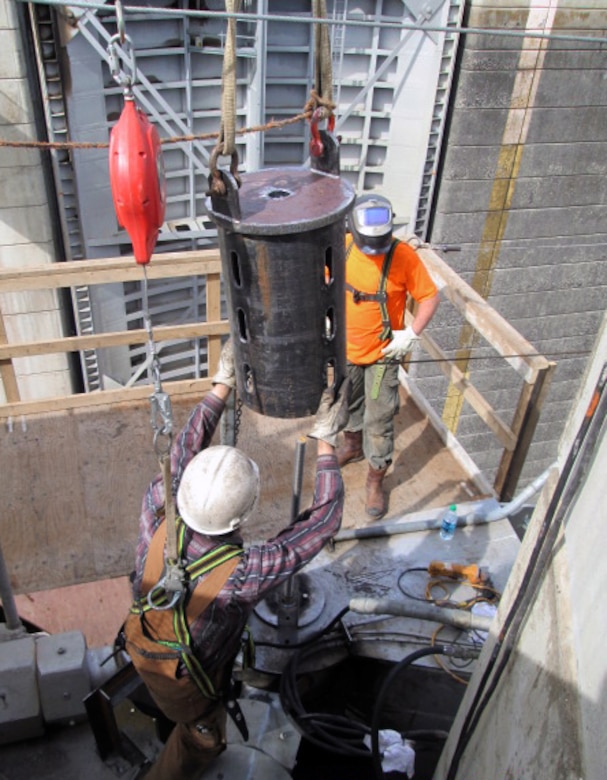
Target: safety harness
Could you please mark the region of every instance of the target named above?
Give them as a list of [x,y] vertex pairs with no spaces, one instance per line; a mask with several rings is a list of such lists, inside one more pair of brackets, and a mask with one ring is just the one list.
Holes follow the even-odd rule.
[[[382,324],[383,328],[378,338],[383,341],[391,337],[392,332],[387,305],[387,294],[386,290],[388,278],[394,252],[399,242],[397,238],[393,238],[390,248],[384,257],[379,284],[376,293],[366,293],[361,291],[346,283],[346,289],[352,293],[354,303],[358,303],[362,301],[376,301],[379,305]],[[346,250],[345,260],[347,261],[355,242],[351,240]]]
[[[393,238],[389,249],[384,258],[377,293],[365,293],[346,283],[346,289],[352,293],[353,301],[357,304],[362,301],[375,301],[379,304],[382,326],[382,330],[378,337],[381,342],[391,338],[392,330],[387,305],[387,282],[394,252],[399,242],[398,238]],[[375,371],[371,394],[371,398],[375,400],[379,397],[380,388],[386,369],[386,363],[378,363],[375,367]],[[347,246],[345,260],[347,261],[354,244],[353,238]]]
[[[191,636],[189,628],[190,623],[204,612],[217,595],[237,565],[243,552],[241,547],[225,544],[219,545],[185,567],[186,578],[189,584],[199,579],[187,597],[171,607],[172,595],[156,587],[150,604],[148,593],[161,578],[163,563],[163,553],[166,537],[166,524],[163,520],[154,534],[149,546],[142,582],[142,596],[133,603],[123,629],[125,640],[125,647],[138,671],[175,680],[177,676],[177,666],[182,662],[202,695],[211,701],[216,701],[221,697],[216,688],[221,680],[212,680],[193,653]],[[178,555],[182,557],[186,524],[178,517]]]

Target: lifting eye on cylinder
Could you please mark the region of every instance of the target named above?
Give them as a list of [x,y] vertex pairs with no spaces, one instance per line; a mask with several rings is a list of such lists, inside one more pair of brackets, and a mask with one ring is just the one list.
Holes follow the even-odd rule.
[[239,308],[237,312],[238,327],[240,339],[244,342],[248,342],[249,338],[247,325],[245,313],[243,309]]
[[335,385],[335,378],[336,374],[335,367],[335,363],[334,359],[331,359],[326,362],[325,367],[325,384],[326,388],[333,388]]
[[334,282],[333,255],[332,247],[330,245],[325,251],[324,279],[325,287],[329,287]]
[[235,250],[230,253],[231,266],[232,270],[232,278],[235,286],[241,289],[242,285],[242,281],[240,265],[240,259],[238,254]]
[[325,318],[324,337],[325,341],[330,341],[334,339],[335,333],[335,319],[334,308],[330,306],[327,310],[325,314]]
[[245,391],[250,394],[254,393],[255,386],[252,369],[246,362],[243,366],[244,380]]

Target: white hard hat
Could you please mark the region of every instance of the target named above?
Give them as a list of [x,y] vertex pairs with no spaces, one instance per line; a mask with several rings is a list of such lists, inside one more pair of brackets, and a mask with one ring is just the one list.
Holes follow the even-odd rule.
[[187,525],[195,531],[210,535],[218,535],[232,532],[248,519],[254,510],[259,496],[259,471],[256,463],[239,450],[230,446],[219,445],[209,447],[196,455],[186,467],[177,492],[177,502],[179,514]]

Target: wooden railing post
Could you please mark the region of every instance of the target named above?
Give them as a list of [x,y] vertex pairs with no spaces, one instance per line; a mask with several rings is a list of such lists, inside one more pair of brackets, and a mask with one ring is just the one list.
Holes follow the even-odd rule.
[[556,364],[549,361],[544,368],[538,369],[535,381],[523,385],[511,428],[518,439],[513,450],[504,449],[494,483],[494,487],[499,500],[505,502],[512,500],[530,447]]
[[[7,402],[12,403],[20,401],[20,397],[18,385],[13,363],[11,358],[0,359],[0,374]],[[0,309],[0,345],[4,344],[8,344],[3,316]]]
[[[219,321],[221,317],[220,292],[221,288],[221,277],[219,273],[209,273],[206,277],[206,301],[207,321]],[[207,340],[208,348],[207,352],[208,368],[208,376],[212,377],[218,364],[221,347],[221,335],[209,335]]]

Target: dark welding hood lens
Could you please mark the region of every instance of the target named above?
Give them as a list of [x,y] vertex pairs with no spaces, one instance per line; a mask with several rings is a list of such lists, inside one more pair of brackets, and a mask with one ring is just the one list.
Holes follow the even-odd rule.
[[354,241],[360,250],[367,254],[374,255],[385,254],[391,245],[393,224],[391,203],[383,196],[362,196],[356,200],[350,214],[349,225]]

